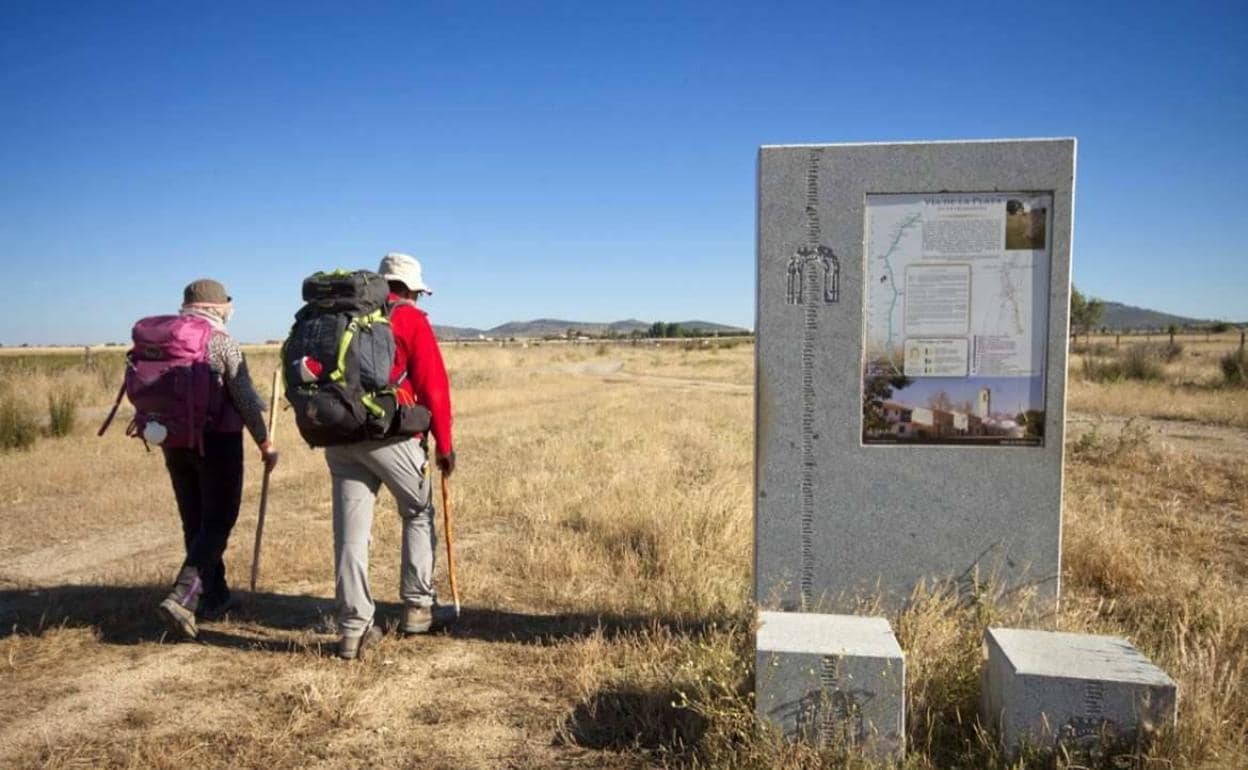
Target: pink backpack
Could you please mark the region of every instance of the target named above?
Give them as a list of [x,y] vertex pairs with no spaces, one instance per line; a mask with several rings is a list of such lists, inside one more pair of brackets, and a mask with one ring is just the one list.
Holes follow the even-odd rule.
[[114,417],[123,395],[127,396],[135,408],[135,416],[127,428],[127,435],[139,438],[147,445],[156,444],[168,448],[196,448],[203,452],[203,430],[212,424],[214,416],[221,411],[223,396],[220,380],[211,370],[208,353],[208,344],[214,329],[207,320],[191,315],[167,315],[143,318],[132,329],[133,348],[128,352],[125,377],[113,408],[97,434],[102,436]]

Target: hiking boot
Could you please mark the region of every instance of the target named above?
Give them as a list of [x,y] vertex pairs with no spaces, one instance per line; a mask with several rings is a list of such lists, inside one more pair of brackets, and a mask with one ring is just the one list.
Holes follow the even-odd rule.
[[169,630],[173,633],[193,641],[197,636],[197,628],[194,612],[181,604],[172,594],[161,602],[158,608],[158,614]]
[[188,639],[194,639],[197,635],[195,616],[203,586],[198,570],[195,566],[184,565],[179,572],[172,591],[159,605],[158,613],[170,630]]
[[209,621],[218,621],[226,617],[231,610],[237,607],[238,603],[235,597],[227,591],[224,595],[219,594],[210,596],[203,596],[195,615],[199,619]]
[[383,634],[380,629],[370,624],[362,634],[354,636],[343,635],[339,640],[337,654],[341,658],[349,660],[360,658],[372,646],[383,638]]
[[198,609],[201,597],[204,593],[205,585],[197,568],[191,565],[184,565],[180,570],[176,578],[172,591],[168,597],[193,613]]
[[431,629],[433,622],[433,606],[405,605],[402,613],[401,630],[406,634],[421,634],[426,633]]

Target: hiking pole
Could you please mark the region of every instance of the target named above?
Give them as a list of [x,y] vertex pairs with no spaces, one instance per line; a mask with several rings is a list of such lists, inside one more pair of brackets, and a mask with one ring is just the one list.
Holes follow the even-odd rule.
[[444,526],[447,551],[447,563],[449,583],[454,603],[454,610],[456,619],[460,616],[460,601],[457,586],[453,546],[453,532],[451,520],[451,512],[448,477],[445,472],[440,473],[441,489],[444,517]]
[[[260,564],[262,539],[267,507],[271,470],[271,466],[266,465],[263,476],[256,533],[254,542],[253,559],[250,580],[250,589],[254,594],[257,586]],[[268,441],[273,442],[275,430],[275,420],[277,408],[279,383],[281,370],[281,361],[274,372],[268,424]]]

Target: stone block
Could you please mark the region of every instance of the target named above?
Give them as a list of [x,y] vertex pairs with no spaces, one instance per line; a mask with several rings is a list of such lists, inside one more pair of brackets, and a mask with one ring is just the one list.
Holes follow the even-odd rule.
[[1089,747],[1103,740],[1127,742],[1163,726],[1177,723],[1177,687],[1174,681],[1124,639],[1112,636],[996,628],[989,628],[985,635],[986,659],[983,677],[982,706],[985,723],[996,727],[1004,746],[1016,749],[1022,740],[1046,749],[1059,744],[1072,748]]
[[823,745],[845,743],[856,746],[877,757],[900,756],[904,748],[904,698],[905,678],[904,657],[886,618],[876,617],[760,611],[756,645],[756,699],[759,716],[778,725],[787,737]]

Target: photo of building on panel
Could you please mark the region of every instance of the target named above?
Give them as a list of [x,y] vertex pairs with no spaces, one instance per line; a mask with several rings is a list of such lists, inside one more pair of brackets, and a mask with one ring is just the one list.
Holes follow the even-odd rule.
[[909,378],[886,366],[870,366],[864,378],[863,420],[863,442],[874,444],[909,443],[955,443],[1035,446],[1044,443],[1044,420],[1043,383],[1036,378]]

